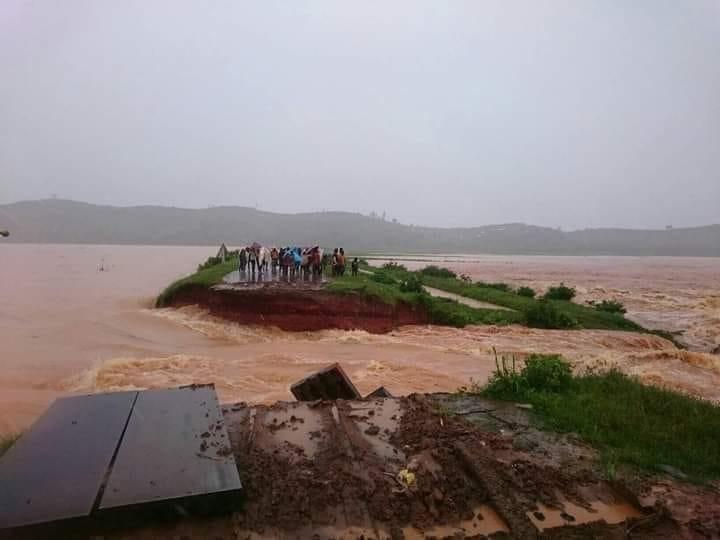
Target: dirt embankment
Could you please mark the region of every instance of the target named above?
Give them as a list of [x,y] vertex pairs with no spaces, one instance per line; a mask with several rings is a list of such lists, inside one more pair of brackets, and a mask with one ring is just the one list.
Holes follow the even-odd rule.
[[168,307],[180,307],[194,304],[208,310],[213,316],[248,325],[274,326],[287,331],[312,331],[328,329],[341,329],[345,330],[360,329],[373,333],[386,333],[399,326],[417,324],[426,324],[428,320],[427,311],[421,306],[415,306],[399,302],[395,305],[387,304],[377,299],[355,295],[342,295],[320,290],[302,290],[262,288],[253,290],[211,289],[200,286],[188,286],[177,292],[170,301]]

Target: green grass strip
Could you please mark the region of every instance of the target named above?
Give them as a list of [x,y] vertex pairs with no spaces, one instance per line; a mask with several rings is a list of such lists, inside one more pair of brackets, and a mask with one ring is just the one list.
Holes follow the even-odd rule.
[[179,291],[188,286],[198,285],[208,287],[222,283],[223,277],[229,273],[238,269],[238,262],[237,258],[232,258],[227,261],[196,272],[193,274],[176,281],[163,290],[158,297],[156,301],[156,307],[165,307],[171,304],[173,298]]
[[[531,403],[540,428],[558,432],[574,432],[600,450],[604,462],[614,469],[614,463],[622,463],[653,471],[662,471],[662,465],[669,465],[678,469],[694,480],[712,480],[720,477],[720,407],[695,397],[656,387],[642,384],[639,380],[616,371],[575,376],[559,391],[551,391],[536,383],[534,387],[524,373],[495,377],[481,392],[488,397]],[[553,380],[549,374],[547,381]]]

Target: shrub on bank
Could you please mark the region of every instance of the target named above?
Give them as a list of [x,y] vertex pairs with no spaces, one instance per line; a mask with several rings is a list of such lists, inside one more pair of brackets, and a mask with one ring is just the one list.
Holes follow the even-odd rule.
[[536,328],[553,329],[560,329],[573,328],[578,326],[577,321],[567,314],[561,311],[554,305],[550,302],[546,300],[540,300],[528,308],[526,312],[526,318],[528,326]]
[[567,389],[572,379],[572,370],[570,364],[558,355],[547,355],[533,354],[527,358],[525,366],[522,371],[522,376],[525,378],[528,388],[535,390],[557,392],[563,391]]
[[427,310],[431,324],[450,326],[461,328],[473,323],[473,319],[469,314],[469,310],[464,306],[454,301],[442,299],[433,298],[428,295],[423,295],[422,300]]
[[534,298],[536,295],[536,291],[531,288],[526,286],[522,286],[517,290],[517,294],[524,297],[529,298]]
[[613,300],[603,300],[602,302],[593,304],[596,310],[603,312],[625,314],[627,310],[620,302]]
[[559,392],[567,390],[573,378],[571,365],[559,355],[552,355],[532,354],[526,360],[523,368],[518,370],[514,356],[510,361],[504,355],[499,362],[496,354],[496,369],[482,392],[491,397],[505,399],[522,399],[530,392]]
[[509,284],[500,282],[495,282],[497,283],[490,283],[486,284],[486,286],[491,288],[505,292],[512,292],[512,288]]
[[457,277],[456,273],[446,268],[434,265],[430,265],[420,270],[421,274],[434,277],[443,278],[453,279]]
[[545,294],[543,298],[547,300],[553,300],[570,301],[574,298],[576,294],[576,290],[573,288],[565,286],[563,282],[559,286],[555,287],[550,287]]
[[421,279],[414,275],[409,275],[408,278],[400,282],[400,286],[399,287],[401,292],[412,292],[421,293],[424,291],[423,286]]
[[388,285],[393,285],[397,283],[396,279],[391,276],[388,272],[382,271],[375,271],[370,277],[371,280],[380,283]]

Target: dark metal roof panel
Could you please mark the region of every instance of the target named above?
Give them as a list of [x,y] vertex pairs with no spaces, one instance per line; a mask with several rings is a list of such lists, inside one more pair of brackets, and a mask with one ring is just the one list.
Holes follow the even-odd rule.
[[9,528],[89,515],[92,509],[131,412],[137,392],[120,392],[58,399],[8,451],[0,460],[0,528]]
[[193,386],[169,390],[149,390],[140,393],[137,400],[100,505],[100,510],[156,501],[240,490],[241,484],[215,391],[212,386]]

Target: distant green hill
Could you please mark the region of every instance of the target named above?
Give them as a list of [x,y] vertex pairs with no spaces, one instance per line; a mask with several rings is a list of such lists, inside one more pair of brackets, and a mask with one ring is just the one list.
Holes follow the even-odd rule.
[[218,245],[222,242],[232,245],[255,241],[265,244],[287,243],[301,245],[343,246],[356,252],[473,253],[504,254],[720,256],[720,225],[667,230],[593,229],[569,232],[517,223],[466,228],[438,228],[410,226],[388,222],[354,213],[338,212],[279,214],[243,207],[219,207],[204,209],[187,209],[153,206],[123,207],[101,206],[66,200],[53,199],[0,205],[0,229],[10,230],[10,236],[1,242],[179,245]]

